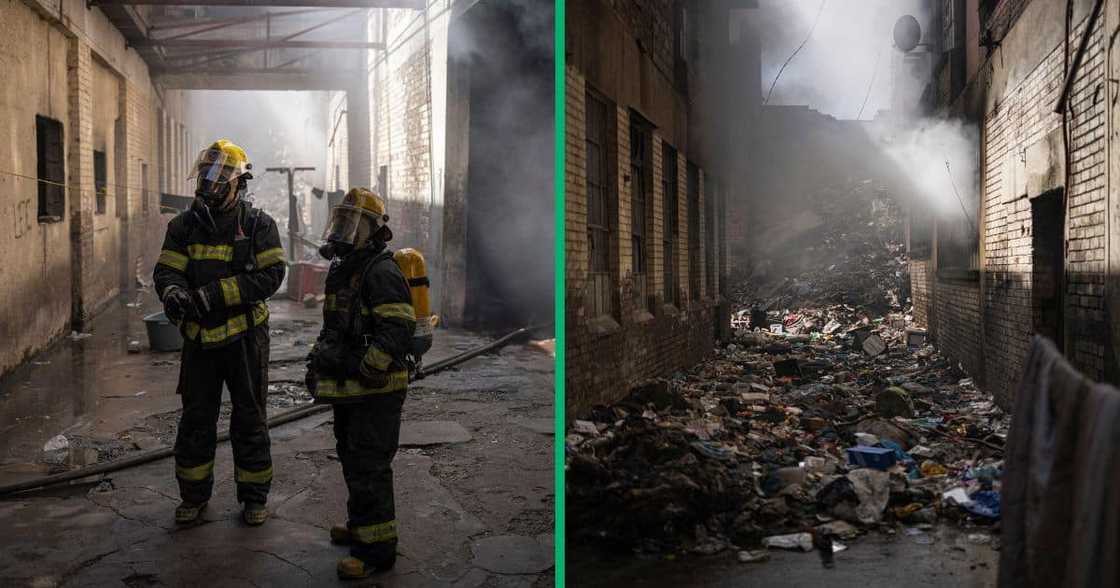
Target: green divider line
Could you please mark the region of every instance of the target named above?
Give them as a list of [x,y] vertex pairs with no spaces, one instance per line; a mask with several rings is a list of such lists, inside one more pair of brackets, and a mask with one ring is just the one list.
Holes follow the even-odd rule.
[[565,236],[564,232],[565,202],[564,162],[565,112],[564,106],[565,78],[565,0],[555,0],[554,25],[554,50],[555,80],[554,84],[555,148],[555,162],[554,173],[556,210],[555,223],[555,348],[555,455],[554,461],[555,469],[555,583],[558,588],[565,587],[565,491],[564,478],[565,450],[565,282]]

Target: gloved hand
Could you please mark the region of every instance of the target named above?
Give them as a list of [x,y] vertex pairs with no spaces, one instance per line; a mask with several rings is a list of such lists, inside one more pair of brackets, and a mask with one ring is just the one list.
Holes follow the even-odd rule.
[[359,352],[348,355],[347,360],[347,369],[348,377],[358,379],[362,385],[368,388],[381,388],[387,386],[389,382],[389,375],[387,371],[378,370],[367,365],[363,364],[364,353]]
[[165,312],[168,318],[172,323],[179,324],[186,316],[197,314],[191,295],[182,288],[177,286],[173,286],[164,291],[163,301]]
[[305,375],[305,385],[308,392],[312,397],[315,397],[317,392],[318,375],[309,363]]
[[216,307],[222,295],[220,288],[217,282],[213,282],[191,292],[190,296],[193,302],[196,312],[200,317],[208,313]]
[[359,379],[363,386],[370,388],[382,388],[388,385],[390,380],[388,372],[377,370],[360,371]]

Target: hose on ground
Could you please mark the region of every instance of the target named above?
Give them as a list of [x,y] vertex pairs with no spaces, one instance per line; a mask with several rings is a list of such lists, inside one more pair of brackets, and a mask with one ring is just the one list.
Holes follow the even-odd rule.
[[[172,456],[174,450],[169,446],[126,458],[6,485],[0,486],[0,497],[56,485],[63,483],[134,467]],[[541,327],[536,326],[518,329],[492,342],[439,361],[421,369],[417,375],[417,379],[429,376],[463,363],[478,356],[500,348]],[[269,429],[329,410],[332,405],[322,404],[313,404],[300,407],[275,415],[266,422]],[[221,443],[229,440],[229,431],[219,434],[216,442]]]

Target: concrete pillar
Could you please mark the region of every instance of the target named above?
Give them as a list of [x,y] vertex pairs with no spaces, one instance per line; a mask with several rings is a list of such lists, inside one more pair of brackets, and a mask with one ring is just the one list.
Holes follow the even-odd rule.
[[94,271],[93,262],[93,235],[94,181],[92,141],[92,57],[90,48],[81,38],[71,38],[67,52],[69,117],[66,131],[68,135],[68,167],[67,198],[69,206],[71,245],[71,320],[73,329],[80,330],[93,313],[85,294],[85,288],[91,283]]
[[370,97],[367,83],[362,79],[359,83],[346,91],[346,118],[348,145],[348,178],[350,186],[361,186],[368,187],[372,185],[371,178],[371,134]]
[[[451,324],[461,324],[464,318],[466,289],[466,238],[467,234],[466,211],[469,174],[470,82],[470,68],[465,61],[449,58],[447,89],[447,108],[443,222],[443,237],[440,257],[441,269],[441,290],[439,298],[442,316]],[[462,35],[458,28],[452,27],[452,35]]]

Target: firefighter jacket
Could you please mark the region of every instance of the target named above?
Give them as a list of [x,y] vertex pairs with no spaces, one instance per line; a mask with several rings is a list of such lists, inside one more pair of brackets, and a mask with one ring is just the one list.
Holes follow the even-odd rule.
[[190,209],[178,215],[169,222],[162,250],[154,272],[155,287],[161,299],[168,288],[178,286],[190,291],[205,287],[210,293],[210,311],[199,317],[189,317],[182,321],[180,329],[185,339],[199,344],[204,348],[216,348],[232,343],[256,326],[266,323],[269,313],[265,300],[277,291],[285,275],[284,256],[276,224],[268,214],[242,200],[231,212],[212,215],[196,201]]
[[408,285],[390,250],[383,245],[359,250],[332,264],[326,280],[323,330],[312,353],[312,365],[317,367],[316,401],[332,403],[359,401],[373,396],[403,391],[407,388],[408,374],[405,359],[411,348],[416,321]]

